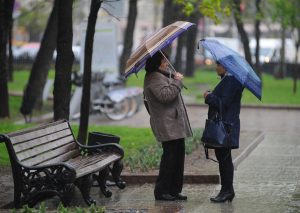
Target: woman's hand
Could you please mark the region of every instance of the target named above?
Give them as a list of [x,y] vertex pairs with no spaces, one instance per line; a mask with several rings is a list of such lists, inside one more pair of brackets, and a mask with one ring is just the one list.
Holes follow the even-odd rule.
[[205,99],[207,95],[211,93],[209,90],[207,91],[205,91],[203,95],[204,99]]
[[177,80],[181,81],[184,77],[181,73],[177,72],[174,74],[174,79]]

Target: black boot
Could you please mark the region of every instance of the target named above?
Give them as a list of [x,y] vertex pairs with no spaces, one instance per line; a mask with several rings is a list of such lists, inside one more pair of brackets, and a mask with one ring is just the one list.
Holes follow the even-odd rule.
[[170,201],[175,201],[175,197],[169,194],[162,194],[160,195],[155,195],[155,200]]
[[233,190],[228,190],[224,191],[226,190],[222,191],[222,189],[219,194],[215,197],[214,198],[210,198],[211,201],[215,203],[220,203],[227,202],[225,201],[231,202],[235,196],[234,190],[232,189]]

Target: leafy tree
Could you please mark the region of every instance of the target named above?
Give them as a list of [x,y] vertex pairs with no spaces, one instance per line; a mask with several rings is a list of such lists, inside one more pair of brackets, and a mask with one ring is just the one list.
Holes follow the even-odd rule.
[[[226,5],[222,5],[222,0],[205,0],[201,1],[193,0],[175,0],[176,5],[175,8],[179,8],[181,14],[181,19],[190,21],[197,24],[199,19],[201,15],[208,17],[214,20],[216,24],[220,23],[220,17],[216,14],[223,14],[230,15],[230,8]],[[181,68],[180,63],[181,65],[181,49],[185,43],[187,49],[186,56],[186,64],[184,73],[188,76],[193,76],[194,70],[195,70],[194,65],[194,56],[196,44],[197,34],[197,27],[189,29],[187,35],[183,35],[179,38],[178,38],[176,58],[175,65],[174,63],[176,69],[180,70]],[[177,15],[178,13],[172,13]]]
[[261,71],[259,58],[260,46],[260,34],[261,36],[260,27],[259,29],[262,15],[261,6],[261,0],[255,0],[256,13],[255,20],[255,37],[256,41],[255,58],[255,69],[258,75],[261,77]]
[[221,19],[220,15],[225,14],[223,15],[229,16],[230,14],[230,7],[229,3],[221,0],[202,0],[199,5],[199,0],[176,0],[176,3],[183,6],[183,10],[187,16],[190,16],[195,10],[199,10],[203,16],[210,18],[217,24],[221,23]]
[[279,70],[276,76],[280,78],[284,78],[285,68],[285,43],[286,33],[289,29],[293,29],[299,27],[299,15],[298,15],[300,7],[299,1],[295,0],[269,0],[270,9],[272,20],[275,22],[279,22],[281,26],[281,32],[280,34],[281,38],[280,65]]
[[56,68],[55,78],[54,85],[54,120],[65,119],[69,120],[69,111],[71,92],[71,81],[72,65],[74,60],[74,56],[72,50],[73,31],[72,24],[72,8],[73,0],[65,0],[63,1],[58,1],[58,21],[57,46],[57,55],[55,68]]
[[294,67],[293,84],[293,93],[296,94],[297,90],[297,85],[298,71],[299,73],[298,66],[298,54],[300,43],[300,17],[299,13],[300,7],[300,2],[297,0],[292,0],[292,5],[294,5],[294,7],[292,7],[291,22],[292,31],[294,32],[295,42],[295,50],[296,48],[295,55],[295,63]]
[[192,27],[187,33],[187,39],[186,48],[187,46],[186,58],[185,75],[188,76],[193,76],[195,69],[195,63],[194,58],[196,45],[197,33],[197,24],[199,19],[201,15],[201,13],[197,11],[196,11],[190,15],[188,20],[191,22],[196,24],[196,27]]
[[245,57],[249,64],[252,66],[251,54],[250,52],[248,35],[244,29],[244,26],[242,18],[242,12],[240,7],[241,3],[241,0],[229,0],[225,1],[219,0],[204,0],[198,5],[200,6],[195,7],[195,2],[199,2],[196,0],[177,0],[175,1],[179,4],[184,5],[184,10],[187,15],[189,15],[196,9],[200,11],[203,15],[204,16],[212,19],[217,24],[221,23],[221,17],[224,15],[229,16],[232,10],[234,12],[233,13],[237,28],[240,35],[241,40],[243,44],[244,48]]
[[244,24],[242,18],[242,13],[240,5],[241,5],[241,0],[232,0],[232,8],[234,17],[236,24],[241,40],[243,44],[244,50],[245,58],[252,68],[252,62],[250,50],[249,45],[249,40],[248,35],[244,28]]
[[78,136],[77,138],[79,142],[85,144],[87,136],[88,125],[89,117],[90,101],[91,79],[91,70],[92,58],[95,27],[97,19],[97,15],[103,1],[99,0],[92,0],[91,2],[90,11],[90,15],[89,13],[87,28],[85,40],[84,59],[84,65],[83,84],[83,88],[81,105],[81,109],[79,129]]
[[40,41],[40,37],[42,33],[47,22],[47,18],[49,13],[49,8],[51,8],[52,1],[49,1],[38,0],[34,1],[34,4],[25,4],[27,5],[31,5],[27,7],[21,7],[20,10],[21,15],[17,18],[18,25],[19,27],[23,27],[28,31],[29,35],[29,41]]
[[127,20],[127,25],[125,33],[124,40],[123,45],[124,43],[123,50],[120,60],[120,63],[119,72],[122,73],[124,72],[126,64],[126,62],[129,57],[130,56],[133,44],[133,35],[135,27],[136,19],[138,11],[137,10],[137,0],[130,0],[129,3],[129,12]]
[[[166,26],[178,20],[187,20],[187,17],[183,9],[183,5],[177,4],[176,1],[172,0],[164,0],[163,20],[163,26]],[[183,34],[177,40],[176,54],[174,63],[174,67],[175,69],[184,73],[182,69],[182,60],[183,48],[186,42],[186,36],[187,35]],[[170,55],[172,54],[172,50],[170,47],[166,49],[166,52]]]

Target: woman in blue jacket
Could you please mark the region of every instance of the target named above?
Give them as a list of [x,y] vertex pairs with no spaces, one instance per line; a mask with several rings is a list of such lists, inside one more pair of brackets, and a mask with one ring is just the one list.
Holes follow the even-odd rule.
[[[233,124],[230,141],[231,141],[231,149],[235,149],[239,148],[240,123],[239,114],[240,114],[241,102],[242,93],[244,88],[240,82],[236,78],[226,71],[224,67],[219,63],[217,61],[217,65],[216,69],[217,73],[221,78],[221,80],[211,93],[209,90],[204,93],[205,103],[209,105],[208,116],[209,119],[213,118],[218,111],[220,102],[221,100],[222,108],[222,115],[224,121]],[[213,202],[219,203],[227,201],[231,202],[235,195],[233,187],[233,177],[234,169],[232,160],[231,151],[226,148],[219,148],[215,150],[215,154],[217,159],[219,163],[219,169],[221,180],[221,190],[217,196],[209,199]]]

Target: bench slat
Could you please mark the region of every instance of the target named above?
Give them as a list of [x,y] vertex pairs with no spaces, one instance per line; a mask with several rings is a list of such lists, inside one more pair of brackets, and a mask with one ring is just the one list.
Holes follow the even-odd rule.
[[98,155],[83,156],[79,156],[75,158],[71,159],[70,160],[65,163],[67,163],[71,165],[75,168],[77,169],[94,163],[98,161],[100,161],[110,155],[107,153],[104,154]]
[[79,149],[76,149],[72,150],[68,152],[56,157],[45,162],[42,162],[39,164],[36,165],[47,165],[60,162],[64,163],[64,162],[69,160],[69,159],[77,157],[80,153],[78,150]]
[[14,149],[16,153],[23,151],[27,149],[33,148],[33,147],[47,143],[51,141],[58,140],[56,139],[62,138],[67,136],[72,135],[72,133],[69,128],[58,132],[52,133],[50,135],[46,135],[42,137],[34,139],[29,142],[19,143],[15,145],[14,144]]
[[[23,164],[27,166],[45,165],[48,164],[57,163],[65,161],[68,159],[78,156],[80,154],[76,144],[74,143],[70,143],[66,145],[56,149],[49,152],[43,153],[34,157],[30,158],[25,159],[27,160],[22,161]],[[68,158],[64,160],[63,157],[68,157]]]
[[107,166],[111,163],[116,161],[117,160],[121,158],[121,156],[116,154],[112,154],[110,155],[104,159],[101,160],[94,164],[78,169],[76,169],[76,178],[78,178],[91,173],[95,173],[95,172],[99,171]]
[[27,150],[23,152],[21,152],[17,154],[17,158],[21,161],[22,161],[25,159],[33,157],[45,152],[50,151],[53,149],[59,148],[60,147],[68,143],[74,142],[74,140],[73,136],[69,136],[64,138],[63,138],[59,140],[54,141],[50,143],[44,144],[40,146],[35,147],[32,149]]
[[51,126],[34,131],[30,132],[29,129],[26,133],[26,130],[23,134],[20,132],[17,133],[19,134],[15,136],[11,135],[7,135],[10,137],[12,144],[15,144],[29,140],[30,140],[41,137],[42,136],[50,134],[55,132],[60,131],[64,129],[69,129],[69,126],[67,122],[63,122],[65,123],[58,124],[54,126]]

